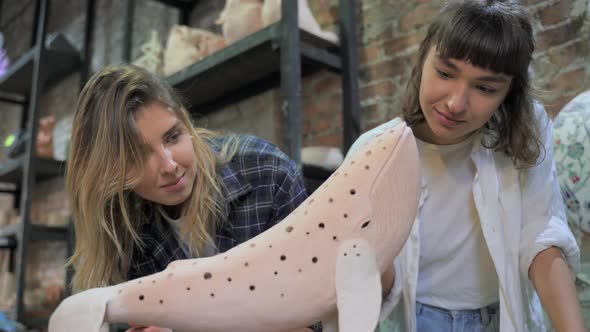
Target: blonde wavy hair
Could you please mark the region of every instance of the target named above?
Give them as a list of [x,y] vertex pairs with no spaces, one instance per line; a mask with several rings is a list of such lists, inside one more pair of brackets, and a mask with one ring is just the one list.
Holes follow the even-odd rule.
[[504,73],[513,77],[510,89],[503,102],[483,129],[488,139],[482,143],[484,147],[503,152],[510,157],[517,168],[526,168],[537,164],[543,157],[544,148],[539,134],[540,130],[533,103],[533,89],[530,82],[529,69],[534,49],[533,30],[526,10],[514,0],[464,0],[448,2],[430,25],[418,51],[418,59],[411,73],[402,107],[403,118],[411,127],[426,120],[419,104],[419,93],[423,66],[427,55],[432,47],[437,47],[440,57],[458,59],[498,73]]
[[158,102],[167,105],[191,134],[197,165],[196,176],[192,193],[180,208],[180,214],[184,221],[181,231],[185,241],[193,254],[199,255],[213,240],[210,234],[216,223],[223,219],[221,205],[222,189],[216,173],[216,167],[228,161],[236,150],[229,139],[219,154],[215,154],[207,140],[215,136],[213,132],[193,126],[190,116],[172,89],[164,82],[154,75],[141,68],[129,65],[109,66],[98,72],[87,82],[80,95],[73,123],[70,152],[66,173],[66,187],[74,218],[76,239],[75,251],[68,264],[74,266],[73,288],[78,290],[115,284],[126,280],[134,249],[143,245],[138,230],[144,222],[161,222],[162,218],[159,213],[153,213],[159,208],[156,203],[144,200],[131,190],[139,179],[129,174],[141,174],[148,151],[134,120],[134,115],[147,103]]

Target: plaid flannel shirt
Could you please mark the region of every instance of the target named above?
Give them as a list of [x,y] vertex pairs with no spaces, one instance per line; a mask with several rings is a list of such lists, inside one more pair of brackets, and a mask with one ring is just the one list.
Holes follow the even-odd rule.
[[[296,164],[273,144],[251,135],[240,135],[236,154],[228,164],[220,166],[217,170],[223,183],[224,193],[223,209],[228,221],[222,225],[218,225],[215,238],[216,253],[224,252],[239,244],[244,242],[268,229],[283,219],[307,198],[302,176]],[[168,223],[164,222],[160,225],[145,223],[139,233],[145,244],[143,250],[135,248],[131,266],[128,276],[129,280],[162,271],[172,261],[187,258],[178,241],[174,231]],[[226,137],[211,140],[211,146],[217,154]],[[310,327],[315,332],[322,332],[321,322]]]
[[[216,253],[224,252],[239,244],[244,242],[270,228],[288,215],[307,197],[302,177],[295,163],[291,160],[273,144],[251,135],[239,135],[238,140],[238,148],[236,153],[228,164],[218,167],[217,171],[223,183],[224,192],[223,209],[228,221],[217,226],[215,238]],[[128,278],[133,279],[162,271],[172,261],[187,258],[179,243],[175,233],[171,226],[166,221],[157,226],[149,222],[144,224],[139,233],[144,242],[144,249],[135,248]],[[228,136],[211,140],[211,145],[214,151],[219,152],[221,144]]]

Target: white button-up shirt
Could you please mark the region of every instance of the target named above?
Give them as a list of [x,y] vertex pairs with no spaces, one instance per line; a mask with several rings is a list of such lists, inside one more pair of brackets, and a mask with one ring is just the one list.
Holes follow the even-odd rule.
[[[500,331],[545,331],[543,312],[540,301],[528,277],[528,271],[534,257],[540,252],[552,246],[560,248],[572,271],[579,271],[579,248],[567,224],[553,160],[552,124],[542,108],[538,109],[545,152],[543,161],[535,167],[523,170],[516,170],[511,159],[503,153],[484,148],[481,144],[482,134],[477,134],[470,156],[475,165],[476,171],[473,186],[473,194],[485,241],[489,249],[499,279]],[[416,331],[416,290],[420,250],[419,226],[421,221],[417,218],[406,243],[394,262],[395,272],[394,287],[383,303],[381,315],[381,331],[396,331],[411,332]],[[362,135],[355,144],[361,144],[383,130],[382,125]],[[420,206],[428,199],[428,188],[424,181]]]

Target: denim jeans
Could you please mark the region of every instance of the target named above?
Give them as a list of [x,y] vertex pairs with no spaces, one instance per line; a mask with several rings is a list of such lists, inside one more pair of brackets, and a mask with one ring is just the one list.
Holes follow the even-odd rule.
[[499,304],[494,304],[480,309],[466,310],[448,310],[419,303],[416,304],[417,332],[495,332],[499,331]]

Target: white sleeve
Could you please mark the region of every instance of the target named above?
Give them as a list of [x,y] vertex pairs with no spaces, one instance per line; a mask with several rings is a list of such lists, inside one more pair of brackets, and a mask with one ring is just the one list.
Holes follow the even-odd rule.
[[563,201],[558,182],[553,155],[553,125],[542,106],[536,105],[545,153],[543,161],[538,165],[522,172],[520,177],[523,215],[520,250],[520,269],[523,277],[528,278],[528,270],[533,260],[538,253],[552,246],[559,247],[571,270],[575,272],[579,271],[580,263],[580,252],[575,239],[567,223]]
[[400,260],[399,255],[394,262],[395,275],[394,279],[394,283],[390,293],[385,296],[382,303],[379,321],[386,319],[393,311],[398,304],[401,298],[402,292],[402,272]]

